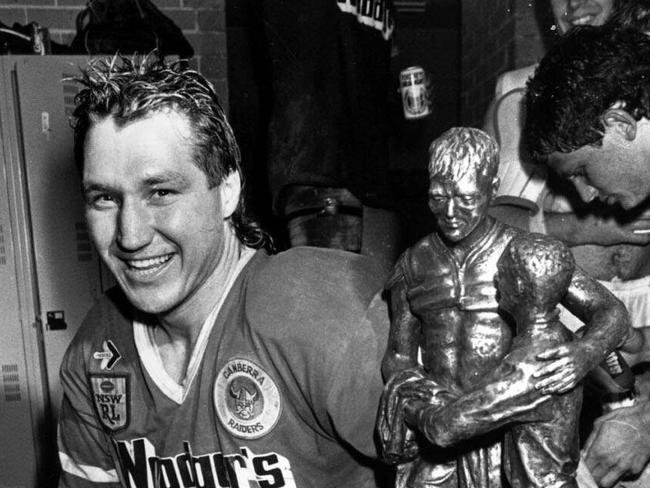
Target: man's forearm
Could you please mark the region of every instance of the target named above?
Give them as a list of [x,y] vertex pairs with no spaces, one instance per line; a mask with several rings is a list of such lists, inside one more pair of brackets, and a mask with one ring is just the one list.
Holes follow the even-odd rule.
[[570,312],[577,316],[586,326],[584,335],[578,340],[583,354],[588,360],[587,365],[587,371],[598,365],[607,354],[624,343],[629,334],[630,326],[629,316],[624,305],[601,284],[584,273],[580,268],[576,268],[570,287],[562,302]]
[[530,421],[537,420],[534,410],[538,406],[551,398],[538,393],[521,370],[507,366],[507,365],[496,370],[491,379],[502,375],[502,379],[492,380],[452,401],[444,405],[431,405],[418,401],[411,402],[406,408],[406,421],[419,431],[432,443],[441,447],[448,447],[487,433],[513,422],[526,420]]

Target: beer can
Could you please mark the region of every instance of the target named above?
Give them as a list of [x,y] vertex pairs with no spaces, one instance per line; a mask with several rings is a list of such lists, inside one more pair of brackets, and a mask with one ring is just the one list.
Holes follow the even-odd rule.
[[400,71],[400,89],[402,100],[404,117],[407,119],[417,119],[425,117],[430,114],[429,100],[426,83],[426,74],[423,68],[419,66],[413,66]]
[[50,40],[49,33],[48,29],[41,26],[35,22],[30,23],[32,48],[35,54],[42,55],[49,54],[51,50],[50,47]]

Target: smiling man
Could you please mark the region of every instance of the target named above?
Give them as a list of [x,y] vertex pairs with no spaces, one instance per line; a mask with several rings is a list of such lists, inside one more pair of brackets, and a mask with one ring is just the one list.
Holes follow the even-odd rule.
[[542,161],[560,175],[571,180],[584,201],[589,201],[598,198],[610,204],[619,204],[626,209],[635,208],[650,196],[650,38],[637,30],[585,27],[568,34],[545,56],[528,85],[526,108],[525,140],[529,149],[537,160]]
[[167,66],[150,58],[93,61],[79,81],[85,86],[76,99],[75,152],[81,170],[87,223],[94,245],[118,283],[92,308],[67,352],[60,371],[64,394],[59,433],[62,487],[288,487],[376,486],[374,421],[382,386],[380,364],[388,330],[388,313],[379,295],[384,279],[378,267],[360,255],[324,249],[299,248],[271,256],[265,249],[271,241],[244,213],[239,149],[212,86],[200,75],[179,63]]
[[572,28],[577,26],[592,25],[603,25],[608,19],[617,5],[621,1],[613,0],[549,0],[551,10],[560,34],[562,35],[566,33]]

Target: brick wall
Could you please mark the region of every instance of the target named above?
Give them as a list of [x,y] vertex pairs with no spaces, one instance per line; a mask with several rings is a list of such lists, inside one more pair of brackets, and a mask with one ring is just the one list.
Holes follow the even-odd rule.
[[543,1],[532,1],[515,0],[517,3],[515,10],[516,28],[516,36],[514,60],[514,67],[517,68],[530,65],[538,62],[543,56],[549,43],[555,38],[552,16],[549,6],[549,0]]
[[464,125],[481,127],[483,121],[483,117],[493,96],[496,79],[503,72],[532,64],[538,61],[543,55],[546,43],[551,36],[549,16],[546,2],[527,0],[461,0],[461,36],[462,40],[461,83],[461,120]]
[[493,0],[489,2],[482,0],[462,0],[461,19],[461,120],[464,125],[479,126],[494,89],[495,79],[498,74],[512,68],[514,60],[515,19],[513,9],[515,3],[523,0]]
[[[227,106],[227,83],[225,17],[225,0],[152,0],[155,5],[180,28],[194,49],[195,55],[192,64],[214,83],[223,101]],[[86,6],[86,0],[0,0],[0,22],[9,26],[16,22],[23,25],[34,21],[49,29],[51,39],[58,43],[69,44],[75,34],[75,20],[78,14]]]

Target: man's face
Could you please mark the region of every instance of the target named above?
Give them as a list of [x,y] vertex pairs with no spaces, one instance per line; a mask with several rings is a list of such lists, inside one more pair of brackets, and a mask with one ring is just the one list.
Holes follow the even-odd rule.
[[435,176],[430,179],[429,194],[429,206],[436,220],[438,229],[444,238],[453,243],[457,243],[469,236],[486,217],[488,207],[492,196],[493,182],[489,177],[478,178],[475,170],[471,170],[457,180]]
[[618,134],[607,131],[604,137],[602,146],[587,145],[568,153],[555,152],[549,155],[547,162],[548,166],[561,176],[571,180],[583,200],[588,202],[597,198],[611,205],[618,203],[625,209],[630,209],[642,203],[650,194],[650,162],[643,153],[641,145],[637,139],[630,141]]
[[92,239],[100,255],[134,306],[144,312],[160,314],[174,310],[180,305],[193,303],[190,299],[200,300],[200,291],[208,281],[216,279],[211,275],[222,255],[224,247],[224,216],[222,210],[222,185],[209,189],[206,175],[193,163],[191,151],[191,127],[186,117],[173,113],[156,113],[150,117],[118,127],[110,117],[95,124],[88,133],[84,148],[83,184],[85,200],[86,217]]
[[603,25],[608,19],[612,12],[614,0],[550,0],[552,10],[555,21],[561,34],[565,34],[573,27],[581,25],[587,25],[596,26]]

